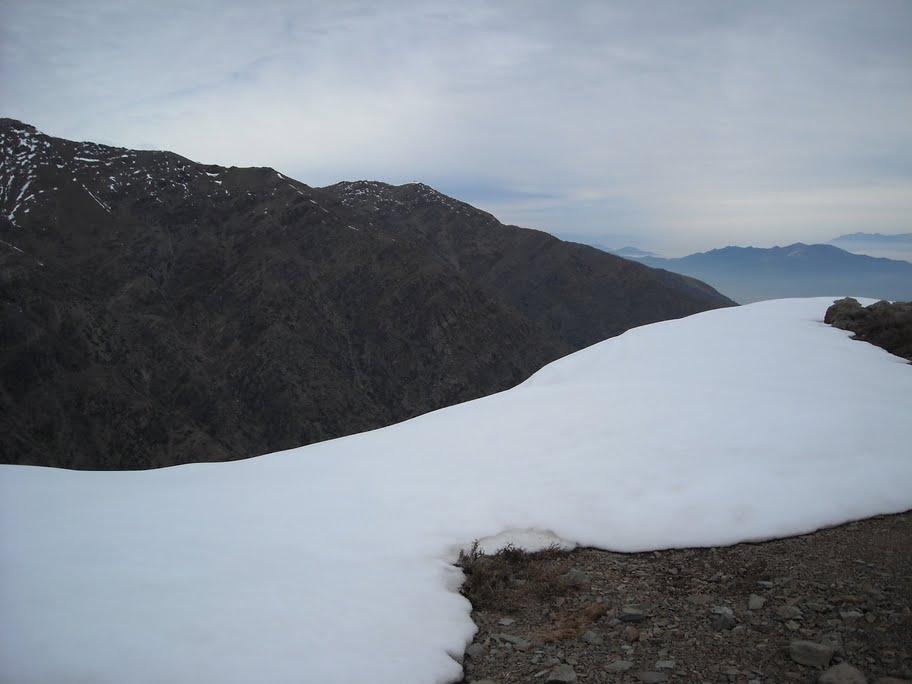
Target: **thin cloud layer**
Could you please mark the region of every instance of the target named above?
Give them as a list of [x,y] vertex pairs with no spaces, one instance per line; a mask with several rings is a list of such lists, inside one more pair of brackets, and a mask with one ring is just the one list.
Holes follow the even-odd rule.
[[912,198],[912,6],[908,2],[656,3],[403,3],[199,2],[194,4],[129,2],[7,2],[0,3],[0,71],[3,114],[27,120],[50,134],[128,146],[172,149],[194,159],[221,164],[269,165],[315,186],[358,177],[400,182],[419,179],[495,213],[503,220],[609,244],[632,237],[641,244],[676,252],[730,244],[764,244],[821,240],[856,231],[909,232]]

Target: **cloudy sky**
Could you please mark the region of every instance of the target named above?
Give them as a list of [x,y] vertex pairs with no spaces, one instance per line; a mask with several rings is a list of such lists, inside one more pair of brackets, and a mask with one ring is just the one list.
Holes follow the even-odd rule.
[[912,222],[912,3],[906,0],[715,2],[374,2],[231,2],[0,0],[0,111],[55,135],[132,147],[171,149],[198,161],[233,165],[268,165],[314,186],[363,177],[396,183],[419,180],[495,213],[501,220],[614,246],[630,243],[674,254],[730,244],[772,245],[796,241],[822,241],[848,231],[911,232]]

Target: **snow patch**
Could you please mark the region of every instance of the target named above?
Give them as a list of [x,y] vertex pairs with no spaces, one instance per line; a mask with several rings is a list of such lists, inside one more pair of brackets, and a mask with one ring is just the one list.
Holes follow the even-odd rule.
[[450,407],[390,427],[248,460],[129,472],[88,472],[0,465],[0,679],[19,682],[255,682],[449,682],[462,677],[456,657],[475,633],[468,602],[455,591],[460,573],[451,566],[459,550],[478,538],[491,550],[506,542],[536,547],[552,539],[621,551],[724,544],[797,534],[854,519],[912,509],[912,365],[821,323],[831,298],[762,302],[638,328],[552,363],[512,390]]
[[506,530],[500,533],[477,540],[478,550],[485,554],[493,554],[508,547],[513,547],[532,552],[555,548],[566,550],[576,548],[576,544],[562,539],[549,530]]

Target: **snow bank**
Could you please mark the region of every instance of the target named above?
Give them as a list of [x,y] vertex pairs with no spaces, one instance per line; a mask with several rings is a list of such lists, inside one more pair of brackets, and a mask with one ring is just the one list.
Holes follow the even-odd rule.
[[4,466],[0,470],[0,679],[5,681],[180,682],[442,682],[460,678],[458,658],[474,631],[469,603],[456,592],[461,576],[450,564],[459,548],[477,538],[501,539],[504,530],[531,530],[527,541],[554,538],[625,551],[692,545],[712,545],[799,533],[848,520],[912,508],[912,366],[820,322],[830,299],[768,301],[643,327],[555,362],[515,389],[371,432],[241,462],[180,466],[156,471],[105,473]]

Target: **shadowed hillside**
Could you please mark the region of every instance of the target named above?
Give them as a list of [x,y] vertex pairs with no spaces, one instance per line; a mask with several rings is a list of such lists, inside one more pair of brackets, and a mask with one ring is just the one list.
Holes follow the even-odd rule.
[[140,468],[246,457],[370,429],[513,386],[553,359],[637,325],[732,304],[713,289],[692,279],[656,271],[540,232],[500,224],[492,216],[416,183],[397,187],[364,181],[314,189],[267,168],[228,168],[198,164],[170,152],[137,151],[51,138],[24,124],[3,119],[0,176],[0,424],[3,462],[87,468]]

